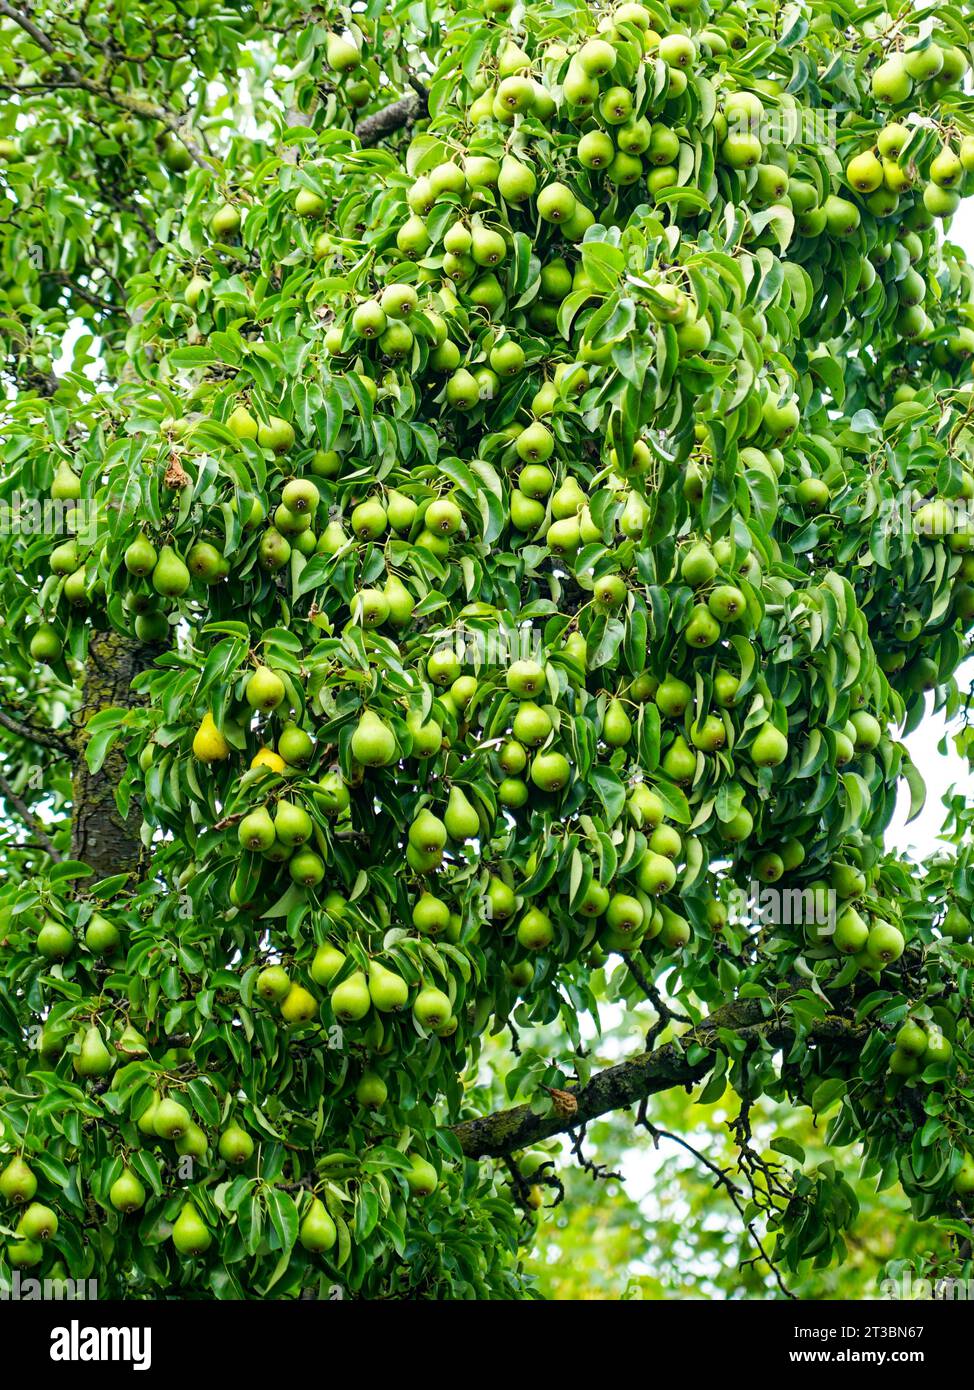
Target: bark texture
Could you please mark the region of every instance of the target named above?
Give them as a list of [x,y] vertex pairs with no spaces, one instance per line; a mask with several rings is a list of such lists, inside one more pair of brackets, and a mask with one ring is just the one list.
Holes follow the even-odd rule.
[[144,856],[139,834],[142,812],[134,801],[126,818],[121,817],[113,794],[125,771],[126,759],[121,742],[114,743],[98,773],[90,773],[85,756],[88,740],[86,725],[95,715],[106,708],[130,706],[137,700],[131,690],[132,681],[142,668],[142,646],[133,639],[112,631],[94,631],[90,638],[83,690],[82,721],[78,729],[77,754],[73,779],[72,857],[89,865],[97,878],[138,870]]
[[355,128],[355,133],[363,147],[374,146],[388,135],[411,124],[427,112],[426,97],[419,91],[409,93],[398,101],[363,119]]
[[[502,1158],[561,1133],[576,1129],[606,1113],[632,1106],[659,1092],[678,1086],[689,1086],[703,1080],[715,1062],[715,1035],[722,1029],[731,1029],[738,1037],[763,1038],[778,1047],[792,1041],[796,1028],[779,1010],[770,1018],[764,1018],[760,1000],[749,1000],[727,1004],[682,1037],[679,1043],[670,1043],[605,1070],[593,1077],[585,1086],[569,1089],[578,1106],[573,1113],[565,1113],[568,1107],[556,1105],[549,1114],[537,1114],[526,1104],[460,1123],[452,1128],[466,1156]],[[861,1045],[866,1029],[834,1015],[812,1025],[809,1041]],[[705,1055],[690,1063],[687,1055],[694,1043],[707,1048]]]

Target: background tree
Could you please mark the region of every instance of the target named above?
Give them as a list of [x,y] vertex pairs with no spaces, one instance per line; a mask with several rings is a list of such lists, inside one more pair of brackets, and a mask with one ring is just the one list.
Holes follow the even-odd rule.
[[[882,844],[902,778],[919,806],[924,787],[899,737],[923,718],[926,692],[952,710],[974,610],[970,266],[941,232],[974,179],[968,19],[962,7],[671,4],[300,7],[60,4],[43,14],[0,0],[0,276],[4,369],[0,784],[4,807],[0,1045],[4,1264],[88,1278],[115,1295],[449,1297],[533,1296],[522,1258],[537,1208],[561,1183],[540,1144],[566,1133],[584,1164],[589,1124],[619,1109],[658,1138],[671,1090],[702,1083],[701,1106],[732,1093],[748,1283],[781,1294],[843,1258],[858,1199],[841,1162],[807,1162],[787,1114],[829,1115],[826,1145],[861,1148],[864,1181],[901,1189],[956,1273],[969,1273],[971,883],[964,807],[954,806],[956,847],[921,878]],[[608,1002],[651,1014],[627,1056],[601,1069],[583,1044],[582,1019]],[[482,1039],[501,1030],[513,1052],[499,1097]],[[751,1117],[765,1104],[783,1117],[776,1149],[755,1142]],[[544,1048],[518,1041],[543,1024]]]

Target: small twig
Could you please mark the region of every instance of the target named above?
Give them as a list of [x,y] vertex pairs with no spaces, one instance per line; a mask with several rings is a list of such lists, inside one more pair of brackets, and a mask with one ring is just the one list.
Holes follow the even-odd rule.
[[583,1124],[576,1130],[569,1131],[571,1141],[572,1151],[580,1167],[585,1171],[595,1180],[609,1181],[613,1179],[623,1181],[622,1174],[609,1170],[607,1165],[598,1164],[584,1155],[582,1145],[587,1135],[587,1127]]
[[646,1050],[651,1051],[658,1037],[671,1021],[692,1024],[692,1020],[666,1003],[663,999],[658,989],[645,973],[641,961],[637,955],[625,952],[623,957],[631,974],[643,992],[653,1005],[657,1015],[657,1019],[647,1033],[645,1043]]
[[36,838],[45,851],[54,862],[62,862],[63,857],[53,844],[41,823],[22,799],[18,796],[4,776],[0,773],[0,795],[17,814]]
[[639,1123],[645,1128],[653,1140],[654,1146],[658,1148],[660,1139],[668,1139],[685,1149],[715,1177],[715,1186],[723,1188],[730,1198],[753,1242],[759,1252],[759,1256],[741,1263],[740,1269],[754,1264],[760,1259],[764,1261],[773,1274],[780,1290],[789,1299],[798,1299],[796,1295],[787,1288],[774,1262],[765,1250],[753,1222],[745,1219],[745,1209],[742,1199],[744,1194],[729,1176],[730,1170],[721,1168],[713,1162],[682,1137],[666,1130],[660,1129],[650,1122],[641,1105]]

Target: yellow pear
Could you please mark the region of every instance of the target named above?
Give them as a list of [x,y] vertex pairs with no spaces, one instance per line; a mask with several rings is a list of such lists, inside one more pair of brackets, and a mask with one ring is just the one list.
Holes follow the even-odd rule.
[[231,747],[217,726],[211,713],[207,711],[203,717],[192,744],[193,753],[197,760],[207,764],[225,760],[230,756]]

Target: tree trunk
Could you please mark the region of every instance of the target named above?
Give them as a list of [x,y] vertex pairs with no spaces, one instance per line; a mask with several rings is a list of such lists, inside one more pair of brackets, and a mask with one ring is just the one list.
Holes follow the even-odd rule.
[[85,756],[88,739],[86,724],[105,708],[130,706],[139,699],[131,692],[131,683],[143,666],[143,647],[133,639],[111,631],[95,631],[91,634],[83,688],[82,720],[77,739],[77,755],[73,783],[72,857],[89,865],[97,878],[139,871],[145,853],[139,837],[142,816],[137,802],[132,804],[124,820],[115,803],[114,793],[126,769],[126,757],[121,741],[114,743],[97,774],[90,773]]

